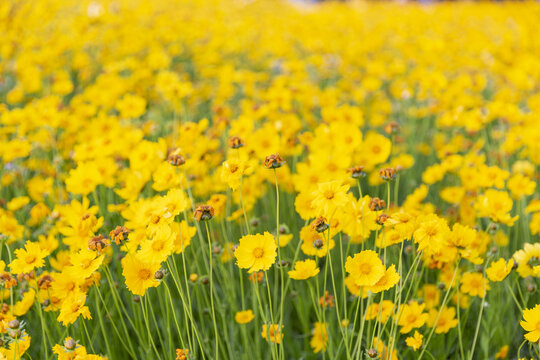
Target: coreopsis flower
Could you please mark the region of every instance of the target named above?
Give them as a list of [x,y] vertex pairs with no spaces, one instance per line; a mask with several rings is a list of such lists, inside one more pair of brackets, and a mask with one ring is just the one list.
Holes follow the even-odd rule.
[[74,277],[78,277],[84,279],[90,276],[95,271],[100,267],[105,257],[105,254],[99,255],[93,251],[86,249],[82,249],[76,253],[72,253],[70,258],[71,266],[67,266],[64,270],[67,274],[70,274]]
[[447,240],[450,233],[450,230],[445,219],[440,218],[434,214],[429,214],[417,220],[418,227],[415,231],[413,236],[414,240],[418,245],[418,251],[426,249],[430,253],[435,253],[441,251]]
[[495,359],[506,359],[507,355],[508,355],[509,347],[508,345],[503,345],[495,355]]
[[197,221],[206,221],[212,219],[215,213],[213,207],[209,205],[201,205],[197,206],[194,212],[194,219]]
[[473,296],[484,297],[487,290],[490,290],[490,285],[489,287],[488,280],[480,273],[474,272],[464,273],[461,280],[461,286],[460,290],[464,293]]
[[285,163],[285,162],[281,157],[279,154],[273,154],[268,156],[267,156],[264,161],[264,166],[269,169],[276,169],[282,167]]
[[326,217],[332,217],[337,209],[346,205],[349,201],[349,197],[347,196],[347,192],[349,189],[349,185],[343,185],[338,181],[327,182],[319,184],[317,190],[313,192],[313,196],[312,207],[319,213]]
[[326,256],[328,250],[332,250],[335,246],[335,242],[331,237],[328,242],[327,236],[318,232],[314,230],[309,226],[306,226],[301,229],[300,234],[300,238],[302,241],[301,249],[303,253],[309,256],[313,256],[322,257]]
[[356,254],[352,258],[348,255],[345,265],[345,269],[350,275],[358,286],[373,286],[385,275],[385,267],[375,251],[369,250],[365,250]]
[[269,325],[265,324],[262,326],[262,330],[261,334],[262,338],[270,342],[274,342],[278,344],[280,344],[284,336],[283,332],[283,326],[280,327],[278,324],[273,324]]
[[436,326],[435,332],[436,334],[447,333],[451,329],[458,325],[458,321],[455,317],[456,315],[456,311],[454,307],[444,307],[440,312],[440,316],[437,322],[437,317],[440,310],[433,308],[429,311],[428,326],[432,327]]
[[310,341],[310,345],[314,353],[318,353],[325,350],[328,342],[327,329],[326,324],[319,322],[314,323],[314,328],[312,333],[312,337]]
[[240,240],[240,243],[234,252],[239,267],[243,269],[248,269],[249,273],[262,270],[267,270],[274,264],[277,254],[277,246],[275,243],[274,238],[270,233],[266,232],[264,234],[248,235],[243,236]]
[[523,319],[520,323],[523,329],[527,332],[524,336],[528,341],[535,343],[539,341],[540,337],[540,303],[531,309],[523,309]]
[[56,320],[60,322],[65,326],[69,324],[73,324],[77,320],[79,316],[83,316],[83,318],[88,319],[92,319],[89,309],[85,304],[86,298],[86,294],[82,293],[79,293],[75,295],[64,300],[61,307],[60,312]]
[[405,339],[406,344],[410,347],[415,351],[416,351],[422,346],[423,342],[423,335],[422,335],[417,331],[415,331],[413,336],[410,336]]
[[489,217],[492,221],[512,226],[519,216],[517,215],[513,217],[509,214],[513,206],[512,200],[507,192],[491,189],[487,189],[483,195],[479,196],[475,206],[479,217]]
[[528,196],[533,194],[536,188],[536,182],[533,181],[528,177],[518,173],[514,175],[508,179],[507,186],[511,193],[514,199],[519,199],[525,196]]
[[373,293],[377,293],[388,290],[397,284],[400,280],[400,276],[395,269],[395,265],[392,265],[386,269],[383,276],[372,286],[368,286],[367,289]]
[[400,312],[398,319],[398,325],[401,326],[400,333],[404,334],[409,333],[412,329],[421,327],[425,324],[428,319],[429,315],[423,312],[426,304],[420,304],[415,301],[411,301],[407,304],[404,304]]
[[12,273],[15,274],[28,273],[35,269],[42,267],[44,264],[44,258],[48,255],[48,251],[42,249],[38,243],[30,242],[26,242],[24,249],[15,249],[15,255],[16,257],[9,265]]
[[243,310],[245,311],[240,311],[235,314],[235,321],[239,324],[246,324],[250,322],[254,319],[254,315],[252,310]]
[[160,269],[160,263],[143,261],[135,254],[129,254],[122,259],[122,266],[123,270],[122,273],[125,278],[126,287],[135,295],[144,296],[148,288],[158,286],[159,282],[155,279],[154,274]]
[[374,303],[369,306],[366,311],[366,320],[372,320],[376,319],[384,324],[391,316],[394,309],[394,303],[389,300],[383,300],[383,303]]
[[426,309],[430,309],[439,305],[441,293],[437,285],[431,284],[424,284],[420,290],[419,288],[418,295],[422,299],[424,304],[426,304]]
[[191,240],[196,233],[197,229],[193,226],[189,226],[186,220],[182,220],[180,223],[174,222],[170,225],[173,235],[173,241],[174,245],[173,249],[174,253],[179,254],[183,252],[186,247],[190,245]]
[[189,350],[187,349],[176,349],[176,359],[174,360],[188,360],[189,354]]
[[264,277],[264,272],[260,271],[252,273],[248,276],[248,280],[249,280],[254,283],[261,283]]
[[384,344],[380,338],[374,337],[373,340],[372,349],[368,350],[368,357],[370,352],[376,356],[372,356],[372,358],[377,356],[381,359],[398,360],[397,351],[394,349],[390,355],[390,351],[389,347]]
[[170,226],[165,225],[160,228],[151,239],[146,239],[141,245],[137,256],[142,260],[149,263],[159,263],[164,262],[173,251],[175,238],[176,234],[172,231]]
[[489,268],[486,269],[486,273],[490,281],[495,282],[499,282],[504,280],[508,275],[511,271],[514,263],[513,258],[507,261],[503,258],[501,258],[496,261],[492,262]]
[[540,272],[540,243],[531,244],[526,242],[524,245],[524,249],[516,251],[513,256],[513,258],[517,263],[518,266],[517,269],[518,274],[522,277],[533,276],[537,276]]
[[317,275],[320,270],[317,266],[317,264],[313,259],[309,259],[302,261],[297,261],[295,264],[294,270],[288,271],[290,278],[296,280],[304,280],[312,277]]
[[247,174],[251,171],[249,163],[244,159],[233,157],[222,163],[221,172],[221,181],[228,184],[228,185],[233,191],[239,188],[241,183],[242,177]]
[[22,299],[14,304],[13,307],[13,314],[16,316],[22,316],[26,314],[30,309],[34,303],[35,301],[36,296],[36,292],[37,291],[32,288],[29,289],[29,290],[25,292]]

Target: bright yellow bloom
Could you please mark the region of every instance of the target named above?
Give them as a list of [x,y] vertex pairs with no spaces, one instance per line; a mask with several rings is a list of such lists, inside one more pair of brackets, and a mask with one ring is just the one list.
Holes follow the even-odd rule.
[[404,334],[410,332],[414,328],[419,328],[423,326],[426,322],[428,318],[428,314],[423,312],[426,304],[420,304],[416,301],[412,301],[407,304],[403,305],[398,319],[398,325],[401,326],[400,332]]
[[247,310],[243,311],[240,311],[235,314],[235,321],[240,324],[246,324],[250,322],[254,319],[254,315],[252,310]]
[[415,351],[416,351],[422,346],[423,342],[423,335],[422,335],[417,331],[415,331],[413,336],[407,337],[405,340],[406,344],[410,347]]
[[294,270],[288,271],[290,278],[296,280],[304,280],[312,277],[317,275],[320,270],[317,266],[317,263],[313,260],[310,259],[302,261],[296,261]]
[[371,250],[365,250],[354,255],[354,257],[348,257],[345,264],[345,269],[350,275],[358,286],[374,286],[385,274],[385,268],[377,254],[377,253]]
[[314,353],[318,353],[325,350],[327,346],[328,341],[327,328],[326,324],[318,322],[317,321],[314,325],[313,333],[312,337],[310,341],[310,345]]
[[48,254],[47,250],[42,250],[39,244],[31,242],[27,242],[25,245],[25,249],[16,249],[15,252],[16,258],[10,264],[11,271],[15,274],[28,273],[35,269],[44,266],[44,259]]
[[440,316],[437,322],[437,318],[439,310],[433,308],[429,311],[428,326],[432,327],[436,325],[435,333],[438,334],[443,333],[447,333],[451,329],[457,326],[458,322],[459,321],[455,318],[456,312],[455,308],[451,307],[444,307],[440,312]]
[[249,273],[262,270],[267,270],[274,264],[277,253],[277,247],[275,243],[274,238],[270,233],[266,232],[264,234],[248,235],[243,236],[240,240],[240,243],[234,254],[237,260],[237,265],[243,269],[248,269]]
[[328,182],[319,184],[317,190],[313,192],[313,196],[314,196],[312,204],[313,207],[319,215],[324,216],[331,219],[337,209],[346,205],[349,201],[347,194],[350,185],[343,185],[338,181]]
[[474,272],[470,272],[464,274],[461,280],[461,286],[460,290],[464,293],[473,296],[485,297],[486,291],[490,289],[487,278],[486,280],[481,273]]
[[540,338],[540,303],[531,309],[523,309],[523,319],[520,323],[522,327],[527,333],[525,334],[525,338],[530,341],[534,343],[538,342]]
[[513,258],[507,261],[503,258],[501,258],[496,261],[492,262],[490,266],[486,271],[486,273],[490,281],[495,282],[503,281],[511,271],[513,266]]
[[146,262],[141,259],[135,254],[127,254],[122,260],[123,275],[126,279],[125,283],[128,288],[133,294],[143,296],[148,288],[158,286],[159,282],[155,278],[155,273],[160,269],[160,263],[152,262]]
[[273,342],[280,344],[284,336],[283,332],[282,334],[282,329],[279,329],[279,325],[277,324],[272,324],[268,326],[267,324],[264,324],[262,328],[261,334],[262,338],[268,341]]

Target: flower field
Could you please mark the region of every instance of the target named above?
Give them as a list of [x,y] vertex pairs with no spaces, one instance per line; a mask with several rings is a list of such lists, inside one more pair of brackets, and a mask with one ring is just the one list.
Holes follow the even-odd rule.
[[298,359],[426,359],[540,359],[540,190],[540,2],[450,3],[285,2],[278,0],[2,0],[0,8],[0,360],[31,359],[89,360]]

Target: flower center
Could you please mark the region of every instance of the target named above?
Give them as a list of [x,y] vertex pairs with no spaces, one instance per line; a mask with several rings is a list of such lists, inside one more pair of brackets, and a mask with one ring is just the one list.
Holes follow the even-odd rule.
[[360,272],[364,274],[369,274],[371,271],[371,265],[368,263],[364,263],[360,265]]
[[27,264],[31,264],[36,261],[36,256],[32,254],[30,254],[25,257],[25,261]]
[[253,256],[258,259],[263,257],[264,253],[264,250],[261,248],[255,248],[253,251]]
[[151,274],[149,270],[147,269],[142,269],[140,270],[139,271],[139,278],[143,280],[148,280],[150,278]]
[[324,192],[324,196],[328,199],[333,199],[335,194],[334,193],[332,190],[327,190]]

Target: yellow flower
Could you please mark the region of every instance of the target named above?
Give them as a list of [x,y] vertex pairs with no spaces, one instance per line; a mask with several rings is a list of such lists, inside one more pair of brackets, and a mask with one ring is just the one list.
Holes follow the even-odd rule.
[[419,243],[418,251],[426,249],[426,252],[431,253],[439,252],[443,248],[450,233],[446,220],[440,218],[434,213],[418,219],[418,227],[413,236],[415,243]]
[[11,271],[15,274],[28,273],[35,269],[44,266],[44,259],[48,254],[47,250],[42,250],[39,244],[31,242],[27,242],[25,245],[25,249],[16,249],[15,252],[16,258],[10,264]]
[[333,249],[335,245],[335,241],[331,238],[328,242],[327,240],[328,235],[320,233],[313,229],[309,226],[306,226],[301,229],[300,234],[300,238],[302,241],[301,249],[304,254],[311,256],[323,257],[326,256],[328,250]]
[[368,286],[367,289],[373,293],[377,293],[388,290],[394,286],[399,282],[400,276],[395,269],[395,265],[392,265],[386,269],[384,275],[372,286]]
[[296,280],[304,280],[312,277],[317,275],[320,270],[317,266],[317,263],[313,260],[310,259],[302,261],[296,261],[294,270],[288,271],[290,278]]
[[367,309],[366,314],[366,320],[371,320],[376,319],[382,323],[386,322],[392,313],[394,309],[394,303],[389,300],[383,300],[382,304],[378,303],[374,303],[370,305]]
[[533,276],[537,276],[540,271],[540,243],[531,244],[526,242],[524,245],[524,249],[516,251],[513,256],[518,265],[517,270],[518,274],[522,277]]
[[476,204],[475,205],[479,217],[490,217],[493,221],[512,226],[518,218],[518,215],[511,217],[510,212],[512,210],[513,204],[512,200],[507,192],[494,190],[495,189],[487,189],[483,195],[479,196]]
[[317,190],[312,193],[314,197],[312,203],[313,208],[321,215],[331,219],[337,209],[343,207],[349,202],[349,197],[346,195],[350,185],[343,185],[338,181],[327,182],[319,184]]
[[97,254],[96,252],[85,249],[81,249],[78,253],[71,254],[70,259],[72,266],[69,266],[64,269],[66,273],[74,277],[84,279],[88,277],[101,266],[105,255],[96,256]]
[[317,322],[314,324],[313,335],[310,341],[310,345],[314,352],[314,353],[318,353],[325,350],[328,342],[327,329],[325,323]]
[[495,359],[505,359],[507,356],[509,350],[509,346],[507,345],[503,345],[495,355]]
[[148,288],[158,286],[159,282],[155,278],[155,273],[160,269],[160,263],[152,262],[145,262],[138,258],[137,254],[128,254],[122,259],[123,275],[126,279],[125,283],[128,288],[133,294],[143,296]]
[[490,281],[495,282],[503,281],[511,271],[513,266],[513,260],[511,259],[507,262],[504,258],[500,258],[500,259],[496,261],[491,263],[490,268],[486,269],[486,273]]
[[268,326],[267,324],[263,324],[262,330],[261,334],[262,338],[268,341],[273,342],[280,344],[284,336],[282,332],[283,325],[280,330],[278,324],[272,324]]
[[239,324],[246,324],[250,322],[254,319],[254,315],[252,310],[247,310],[243,311],[240,311],[235,314],[235,321]]
[[527,332],[524,338],[534,343],[539,341],[540,337],[540,303],[533,308],[531,309],[523,309],[523,319],[520,323],[523,329]]
[[482,274],[475,272],[470,272],[465,274],[464,274],[461,280],[461,286],[460,290],[464,293],[473,296],[485,297],[486,291],[490,289],[488,282],[488,280],[484,278]]
[[277,253],[277,247],[275,243],[274,238],[270,233],[266,232],[264,234],[248,235],[243,236],[240,240],[240,243],[234,254],[237,260],[237,264],[240,268],[247,269],[249,273],[262,270],[267,270],[274,264]]
[[401,326],[400,332],[404,334],[404,333],[408,333],[414,328],[419,328],[424,325],[428,318],[428,314],[423,312],[426,304],[420,304],[414,300],[403,306],[398,319],[398,325]]
[[422,335],[417,331],[415,331],[413,336],[407,337],[405,340],[406,344],[410,347],[415,351],[416,351],[422,346],[423,342],[423,335]]
[[61,307],[60,312],[56,320],[60,322],[65,326],[69,324],[73,324],[81,314],[85,319],[92,319],[89,309],[85,304],[86,298],[86,294],[82,293],[79,293],[75,295],[64,300]]
[[352,259],[350,256],[346,259],[345,270],[349,273],[358,286],[373,286],[385,275],[385,267],[375,251],[369,250],[365,250],[357,254],[356,253]]
[[436,325],[435,333],[438,334],[443,333],[447,333],[451,329],[458,325],[458,320],[455,318],[456,314],[455,308],[451,307],[444,307],[440,312],[440,316],[437,322],[437,318],[439,310],[433,308],[429,311],[428,326],[432,327]]
[[518,173],[510,178],[507,183],[507,186],[511,193],[514,199],[518,199],[524,196],[528,196],[533,194],[537,184],[528,177]]
[[30,198],[26,196],[19,196],[21,197],[16,197],[10,200],[7,204],[7,208],[8,210],[13,212],[19,210],[30,202]]

